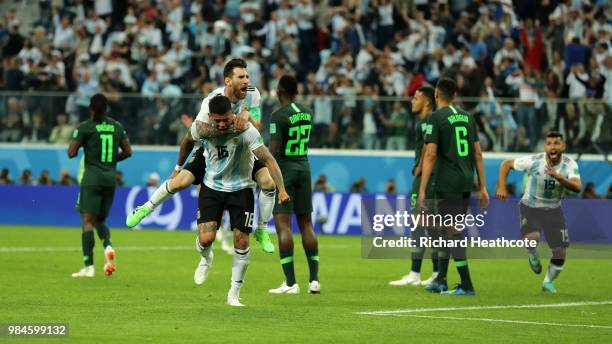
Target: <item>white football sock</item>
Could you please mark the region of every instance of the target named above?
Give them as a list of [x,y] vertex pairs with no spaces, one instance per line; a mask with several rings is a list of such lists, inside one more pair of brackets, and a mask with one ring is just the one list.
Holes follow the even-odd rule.
[[145,206],[151,210],[153,210],[160,205],[172,197],[174,193],[169,191],[168,185],[168,181],[165,181],[156,189],[154,193],[151,197],[149,201],[146,202],[144,206]]
[[198,237],[196,235],[196,249],[200,254],[202,257],[208,259],[211,251],[212,245],[207,246],[203,246],[201,245]]
[[231,283],[231,287],[239,290],[243,284],[246,273],[247,268],[249,264],[250,254],[250,250],[251,249],[247,248],[243,250],[235,248],[235,254],[233,255],[232,272]]
[[549,264],[546,275],[544,281],[544,283],[553,282],[558,276],[563,269],[563,266],[558,266],[554,264],[550,263]]
[[270,219],[274,208],[276,197],[275,199],[276,190],[265,190],[261,189],[259,193],[258,202],[258,219],[257,228],[267,228]]

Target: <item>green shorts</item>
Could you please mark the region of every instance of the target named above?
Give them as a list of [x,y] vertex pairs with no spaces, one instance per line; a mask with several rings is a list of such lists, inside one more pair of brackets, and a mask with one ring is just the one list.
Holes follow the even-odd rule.
[[278,163],[283,176],[285,188],[291,199],[289,203],[283,205],[275,204],[274,213],[298,214],[299,215],[312,213],[312,191],[310,166],[308,160],[288,160],[284,161],[280,160]]
[[85,214],[94,214],[101,218],[106,218],[108,215],[112,206],[115,192],[115,186],[82,186],[77,201],[77,208],[80,213]]
[[[416,177],[414,177],[412,185],[410,205],[412,209],[415,209],[419,191],[419,190],[421,182],[421,177],[420,175]],[[426,203],[431,204],[433,201],[435,197],[430,183],[426,191]]]

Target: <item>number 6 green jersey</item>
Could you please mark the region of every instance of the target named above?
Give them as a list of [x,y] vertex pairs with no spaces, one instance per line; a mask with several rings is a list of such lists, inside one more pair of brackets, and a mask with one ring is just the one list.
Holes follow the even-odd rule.
[[295,103],[291,103],[276,111],[271,115],[270,132],[271,138],[281,141],[281,150],[276,160],[307,160],[308,148],[309,140],[312,127],[312,111],[306,107]]
[[95,122],[91,120],[84,121],[74,130],[72,139],[80,142],[84,152],[84,174],[80,185],[95,186],[115,186],[117,160],[116,159],[121,141],[127,138],[125,130],[121,124],[111,118],[107,117],[101,122]]
[[429,116],[429,124],[425,136],[425,143],[437,143],[437,160],[434,168],[435,174],[434,192],[455,193],[470,192],[474,190],[474,173],[475,169],[474,144],[479,141],[478,136],[477,126],[474,118],[466,112],[453,106],[448,106],[438,110]]

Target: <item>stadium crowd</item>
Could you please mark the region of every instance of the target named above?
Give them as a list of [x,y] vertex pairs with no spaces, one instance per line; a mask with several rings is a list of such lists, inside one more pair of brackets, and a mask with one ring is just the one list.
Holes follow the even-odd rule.
[[[0,141],[65,143],[74,125],[88,116],[89,96],[101,91],[109,97],[112,115],[124,124],[133,143],[144,144],[176,144],[186,130],[183,123],[197,112],[202,97],[222,84],[223,63],[233,55],[246,58],[251,82],[264,95],[262,107],[263,120],[277,105],[273,91],[283,73],[296,74],[301,82],[300,91],[316,114],[311,147],[385,149],[409,149],[413,147],[416,121],[406,100],[424,83],[434,83],[441,75],[457,79],[463,107],[477,117],[483,148],[495,151],[540,151],[542,133],[555,128],[566,135],[569,151],[582,153],[607,151],[612,141],[612,6],[605,0],[505,0],[495,1],[473,0],[436,1],[420,0],[194,0],[124,1],[100,0],[33,1],[31,8],[12,9],[3,16],[0,26],[2,65],[0,89],[5,91],[0,98]],[[28,25],[22,23],[25,10],[38,13],[36,21]],[[36,91],[57,93],[63,96],[47,96]]]

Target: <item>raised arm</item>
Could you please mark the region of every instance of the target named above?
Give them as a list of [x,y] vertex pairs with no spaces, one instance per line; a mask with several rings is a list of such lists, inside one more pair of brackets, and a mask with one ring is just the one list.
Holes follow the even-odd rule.
[[253,150],[254,155],[267,167],[269,171],[272,178],[277,186],[279,190],[278,197],[278,203],[283,204],[288,203],[290,200],[289,196],[286,191],[284,185],[283,177],[277,162],[265,146],[266,145],[261,145],[261,146]]

